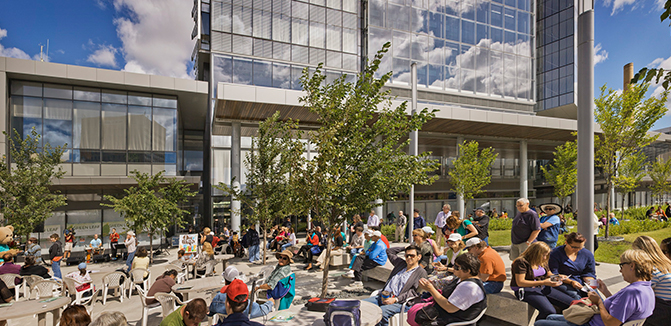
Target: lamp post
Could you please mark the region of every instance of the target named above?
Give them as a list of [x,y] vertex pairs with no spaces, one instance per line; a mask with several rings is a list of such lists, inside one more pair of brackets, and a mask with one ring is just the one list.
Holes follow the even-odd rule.
[[577,204],[578,220],[578,232],[582,233],[587,240],[585,246],[588,250],[593,251],[594,243],[594,223],[593,219],[594,193],[594,63],[594,0],[578,0],[578,28],[577,32],[578,42],[577,48],[578,56],[578,81],[577,86],[578,92],[577,105],[578,103],[577,120],[578,133],[577,146],[578,153],[577,164],[577,192],[579,199]]

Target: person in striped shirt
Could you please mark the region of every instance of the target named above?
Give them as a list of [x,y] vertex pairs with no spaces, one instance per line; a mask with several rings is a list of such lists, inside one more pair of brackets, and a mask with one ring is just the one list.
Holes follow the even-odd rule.
[[648,236],[639,236],[632,244],[632,248],[643,250],[650,258],[653,263],[654,268],[652,274],[651,286],[655,294],[655,308],[652,316],[648,317],[644,325],[649,325],[653,326],[660,325],[668,325],[668,321],[671,316],[671,260],[667,257],[654,239]]

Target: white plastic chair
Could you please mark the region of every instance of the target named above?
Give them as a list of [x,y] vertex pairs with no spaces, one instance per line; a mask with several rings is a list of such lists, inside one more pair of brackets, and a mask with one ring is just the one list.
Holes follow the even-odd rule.
[[202,278],[210,276],[213,274],[215,266],[218,262],[219,261],[214,260],[210,260],[205,263],[204,264],[205,268],[205,272],[203,275],[199,275],[196,271],[196,278]]
[[472,320],[468,321],[457,322],[448,324],[445,326],[459,326],[476,325],[477,322],[483,317],[486,312],[487,308],[485,308],[477,317]]
[[51,280],[43,280],[36,282],[33,286],[33,292],[36,292],[36,299],[47,298],[54,297],[54,292],[58,292],[57,289],[61,284],[55,281]]
[[24,283],[23,287],[24,297],[28,299],[30,299],[33,285],[38,282],[43,280],[45,279],[40,276],[34,275],[25,275],[27,276],[23,276]]
[[[23,277],[17,274],[2,274],[1,276],[0,274],[0,279],[4,282],[8,289],[14,289],[15,295],[15,300],[18,301],[19,299],[20,293],[23,289],[21,288],[25,287],[25,282],[23,279]],[[15,280],[16,278],[20,279],[22,283],[16,284],[15,285]],[[25,289],[24,291],[24,297],[25,295]]]
[[[88,297],[84,297],[79,304],[84,305],[86,308],[89,315],[92,315],[93,310],[98,297],[100,292],[100,289],[94,291],[93,295]],[[70,305],[74,304],[76,303],[72,303]]]
[[177,296],[172,293],[155,293],[154,298],[161,304],[162,310],[163,318],[165,318],[176,309],[180,306],[190,302],[190,300],[183,302]]
[[166,271],[175,269],[178,273],[176,278],[176,282],[180,284],[182,283],[186,280],[187,274],[182,265],[168,264],[165,266],[166,270]]
[[103,300],[103,305],[105,305],[107,297],[109,290],[114,290],[114,294],[115,296],[119,293],[120,302],[124,303],[123,302],[123,298],[125,294],[125,279],[129,279],[124,273],[120,272],[114,272],[106,274],[103,278],[103,286],[102,290]]
[[83,297],[84,291],[80,291],[82,292],[76,290],[76,282],[77,281],[72,278],[68,277],[64,277],[62,280],[67,292],[69,296],[75,296],[75,300],[72,302],[75,304],[81,304]]
[[[142,284],[144,289],[147,291],[149,290],[149,285],[150,285],[149,281],[151,277],[151,276],[150,272],[145,269],[136,268],[136,269],[131,270],[129,274],[130,274],[132,282],[136,285]],[[146,279],[144,279],[144,274],[147,273],[148,275]],[[129,298],[130,296],[131,292],[130,294],[129,292]]]
[[622,326],[640,326],[644,324],[647,318],[644,319],[634,320],[626,322],[627,323],[622,324]]
[[149,315],[151,309],[161,308],[161,306],[160,302],[157,302],[147,305],[146,302],[147,299],[155,299],[155,297],[149,297],[146,295],[147,291],[143,290],[139,285],[135,284],[135,287],[138,293],[141,297],[140,300],[143,308],[142,313],[142,326],[147,326],[148,315]]

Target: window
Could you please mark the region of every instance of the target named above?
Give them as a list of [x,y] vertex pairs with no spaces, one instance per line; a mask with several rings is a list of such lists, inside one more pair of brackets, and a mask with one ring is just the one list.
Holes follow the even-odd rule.
[[100,149],[100,127],[101,107],[100,103],[74,101],[73,138],[73,148],[92,149]]
[[127,121],[126,123],[127,108],[125,105],[107,104],[103,104],[102,109],[102,149],[122,150],[126,150],[126,135]]
[[152,149],[155,151],[175,151],[176,129],[176,110],[153,108],[152,145],[153,143]]
[[49,99],[44,99],[44,123],[42,135],[44,144],[49,144],[54,147],[67,145],[70,149],[72,145],[72,121],[73,105],[72,101]]
[[152,121],[151,108],[149,107],[129,106],[128,111],[128,126],[129,130],[128,135],[128,150],[149,151],[151,150],[151,139]]

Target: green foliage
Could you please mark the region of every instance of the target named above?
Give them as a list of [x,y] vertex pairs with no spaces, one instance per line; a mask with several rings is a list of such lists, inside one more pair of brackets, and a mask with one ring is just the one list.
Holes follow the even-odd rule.
[[478,141],[465,141],[458,146],[458,158],[453,162],[454,166],[449,173],[452,190],[462,197],[466,204],[477,195],[483,192],[482,188],[488,185],[491,181],[491,174],[490,167],[498,155],[494,151],[491,147],[480,150]]
[[567,141],[567,142],[559,146],[555,150],[553,163],[548,165],[547,168],[543,165],[541,168],[546,179],[554,188],[554,194],[562,200],[561,205],[564,206],[567,197],[574,193],[577,182],[577,141]]
[[[153,251],[153,235],[160,234],[170,226],[176,224],[180,226],[184,224],[182,217],[187,212],[179,207],[179,203],[196,194],[191,192],[185,182],[178,181],[174,178],[169,181],[165,178],[162,171],[154,175],[133,170],[131,174],[137,185],[123,190],[126,195],[120,198],[108,195],[104,196],[105,200],[111,202],[111,204],[104,203],[100,205],[112,208],[124,217],[127,227],[136,232],[144,230],[150,235],[150,251]],[[162,187],[161,184],[168,182],[168,187]]]
[[671,190],[671,182],[669,182],[669,178],[671,178],[671,160],[664,161],[660,156],[656,161],[651,164],[651,168],[649,172],[649,175],[652,180],[652,184],[650,185],[653,195],[657,197],[661,200],[662,195],[663,195]]
[[489,226],[489,230],[511,230],[512,228],[512,218],[503,219],[499,218],[490,218]]
[[303,150],[303,144],[297,139],[301,134],[297,132],[298,124],[292,121],[284,122],[279,122],[279,111],[260,123],[257,136],[253,138],[252,149],[245,158],[247,187],[244,191],[221,183],[215,187],[246,204],[246,209],[239,212],[246,216],[250,224],[259,223],[263,231],[264,247],[263,261],[265,265],[266,251],[265,239],[267,231],[272,225],[276,218],[300,212],[295,209],[299,206],[295,197],[296,191],[292,188],[291,177],[295,175],[291,170],[299,164]]
[[[644,81],[645,83],[649,83],[655,78],[655,84],[659,84],[662,79],[662,85],[665,90],[669,90],[671,79],[671,74],[670,74],[662,68],[643,68],[632,78],[631,83],[636,83],[640,81]],[[662,22],[665,20],[670,18],[671,10],[671,0],[667,0],[664,5],[664,10],[660,17],[660,21]]]
[[382,234],[386,236],[389,241],[392,241],[395,237],[395,235],[396,225],[383,225],[382,224],[381,229]]
[[[438,178],[428,175],[439,167],[436,161],[428,159],[430,152],[414,156],[406,154],[405,147],[410,143],[407,139],[410,132],[420,128],[435,115],[426,108],[410,116],[407,115],[407,101],[393,108],[389,90],[383,91],[384,86],[391,76],[390,72],[377,79],[375,75],[383,56],[389,49],[391,43],[387,43],[361,71],[354,82],[347,82],[345,75],[327,84],[321,63],[312,75],[305,68],[301,80],[306,95],[300,99],[306,108],[317,117],[319,127],[310,133],[310,140],[318,151],[318,155],[310,161],[304,161],[297,166],[294,183],[303,207],[312,212],[313,219],[321,221],[331,230],[327,239],[332,239],[332,227],[341,223],[346,215],[371,209],[376,199],[393,202],[399,193],[407,192],[412,184],[428,185]],[[325,262],[322,295],[326,295],[330,250],[327,246],[327,258]]]
[[8,141],[11,160],[11,167],[3,154],[0,164],[0,211],[6,220],[6,224],[14,226],[14,233],[23,236],[28,236],[35,226],[41,223],[51,216],[54,209],[66,205],[66,197],[57,191],[51,192],[52,178],[61,179],[64,173],[59,166],[66,145],[59,147],[52,147],[48,142],[40,147],[40,136],[34,128],[23,140],[16,129],[11,137],[3,131]]
[[[648,132],[657,121],[667,113],[666,103],[668,92],[664,92],[658,97],[653,97],[643,100],[650,84],[631,85],[627,92],[619,93],[611,89],[607,89],[606,85],[602,86],[600,96],[595,99],[595,119],[603,132],[595,136],[595,166],[600,167],[603,172],[607,187],[607,203],[610,203],[611,190],[615,179],[619,172],[624,162],[657,139],[659,135],[648,135]],[[608,236],[609,226],[606,226],[606,239]],[[612,209],[607,205],[607,214]]]
[[[641,150],[623,159],[622,165],[618,174],[614,179],[614,185],[618,191],[622,194],[622,207],[624,207],[624,201],[627,194],[634,191],[638,187],[639,183],[644,176],[647,164],[645,155]],[[624,219],[624,210],[622,216]]]
[[[629,221],[621,221],[619,225],[611,225],[610,230],[611,235],[615,236],[617,235],[634,234],[658,230],[666,228],[671,227],[671,222],[662,222],[647,220],[631,220]],[[599,235],[602,236],[604,235],[605,229],[599,229]]]

